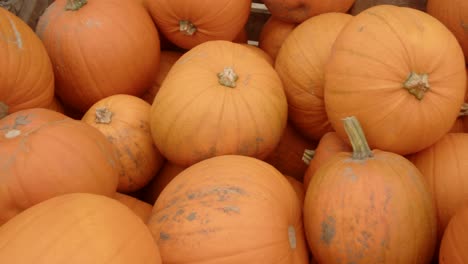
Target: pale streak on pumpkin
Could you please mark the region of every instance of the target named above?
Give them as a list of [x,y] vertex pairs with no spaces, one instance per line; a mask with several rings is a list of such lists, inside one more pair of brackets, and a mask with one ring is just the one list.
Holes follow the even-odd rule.
[[15,35],[16,40],[11,42],[16,44],[19,49],[22,49],[23,47],[23,43],[21,35],[16,26],[14,22],[11,18],[7,16],[7,18],[12,28]]
[[15,138],[20,135],[21,135],[21,131],[17,129],[12,129],[8,131],[4,134],[5,138],[10,139]]

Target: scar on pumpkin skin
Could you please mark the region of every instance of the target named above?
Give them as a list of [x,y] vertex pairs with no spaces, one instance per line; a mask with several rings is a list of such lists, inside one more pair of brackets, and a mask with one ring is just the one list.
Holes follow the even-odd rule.
[[330,244],[335,235],[336,229],[335,231],[335,226],[336,222],[334,217],[330,216],[328,216],[321,224],[321,241],[322,241],[328,245]]

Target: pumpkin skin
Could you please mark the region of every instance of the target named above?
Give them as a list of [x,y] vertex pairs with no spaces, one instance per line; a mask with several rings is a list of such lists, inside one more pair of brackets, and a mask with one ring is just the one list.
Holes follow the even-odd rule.
[[277,55],[284,41],[297,25],[298,24],[285,22],[272,16],[270,16],[263,26],[260,32],[259,39],[259,48],[263,49],[273,60],[276,60]]
[[305,191],[303,183],[299,181],[295,178],[287,175],[285,175],[286,178],[290,183],[295,191],[300,202],[301,207],[302,209],[305,197]]
[[64,10],[68,0],[58,0],[51,4],[40,18],[36,31],[44,43],[52,62],[56,79],[56,93],[65,105],[82,113],[86,112],[92,105],[101,99],[116,94],[125,94],[141,96],[152,83],[157,72],[160,53],[160,44],[157,30],[148,13],[142,5],[135,1],[101,0],[88,0],[86,4],[77,10]]
[[61,194],[75,192],[85,192],[113,196],[116,191],[118,180],[118,159],[114,148],[98,130],[83,122],[71,119],[60,113],[47,109],[35,108],[15,112],[0,120],[0,188],[0,225],[4,223],[22,211],[42,201]]
[[84,263],[111,263],[128,264],[133,263],[162,264],[158,249],[153,240],[151,234],[144,223],[128,207],[113,199],[100,195],[85,193],[74,193],[62,195],[49,199],[26,210],[0,227],[0,262],[5,263],[24,264],[28,263],[49,264],[69,263],[73,264]]
[[245,156],[227,155],[212,158],[202,161],[188,168],[175,177],[164,189],[156,202],[148,225],[160,250],[163,263],[195,263],[199,264],[216,263],[222,264],[231,263],[308,263],[308,256],[303,233],[300,202],[293,188],[284,176],[270,165],[260,160]]
[[152,212],[152,205],[148,203],[126,194],[116,192],[114,199],[115,199],[126,206],[145,223],[146,223],[150,216]]
[[[430,194],[421,174],[413,164],[400,155],[375,149],[360,150],[364,144],[354,140],[357,146],[353,153],[342,152],[336,155],[318,169],[307,188],[304,207],[304,225],[310,249],[318,263],[359,263],[363,264],[380,263],[388,264],[392,263],[429,263],[434,253],[437,233],[435,211]],[[355,154],[367,154],[359,159]]]
[[143,188],[143,194],[142,196],[144,201],[153,205],[159,196],[162,191],[172,179],[176,177],[182,171],[187,168],[185,167],[174,164],[170,162],[165,162],[165,163],[156,176],[152,180],[148,185]]
[[104,98],[93,105],[83,116],[82,121],[94,127],[103,133],[109,142],[115,146],[120,164],[118,191],[127,193],[137,191],[148,183],[163,165],[164,158],[155,146],[152,137],[149,124],[151,105],[139,98],[131,95],[118,94]]
[[425,11],[426,10],[426,6],[427,0],[355,0],[355,2],[352,7],[349,11],[350,14],[355,15],[356,15],[365,10],[371,7],[378,5],[392,5],[404,7],[409,7],[421,10],[421,11]]
[[[264,59],[240,44],[220,40],[203,43],[185,53],[173,66],[162,85],[152,105],[150,125],[155,144],[166,159],[180,166],[188,166],[207,158],[228,154],[239,154],[263,159],[271,153],[278,143],[286,125],[287,117],[287,103],[281,81],[273,67]],[[227,87],[235,83],[235,88]],[[220,79],[219,74],[225,76]]]
[[439,252],[439,264],[463,264],[468,262],[468,253],[466,249],[468,245],[468,233],[466,229],[468,225],[468,203],[466,203],[460,208],[459,208],[452,218],[451,218],[445,231],[442,240]]
[[450,219],[454,215],[458,208],[468,201],[468,180],[466,176],[468,173],[468,157],[467,153],[468,145],[468,133],[449,133],[433,145],[417,153],[408,156],[408,158],[421,172],[424,176],[427,182],[436,206],[438,222],[438,227],[439,238],[440,240]]
[[0,83],[0,119],[11,113],[25,109],[39,107],[46,107],[51,104],[54,96],[54,76],[51,62],[44,46],[41,41],[28,25],[19,18],[3,8],[0,8],[0,56],[2,59],[0,61]]
[[257,46],[244,43],[242,43],[240,44],[246,47],[250,50],[255,53],[259,56],[265,59],[269,64],[273,66],[274,64],[273,60],[265,51],[261,49]]
[[319,168],[334,156],[341,152],[351,152],[352,150],[351,146],[346,142],[339,137],[336,132],[328,132],[321,138],[317,146],[314,151],[313,156],[309,163],[305,172],[303,182],[306,190],[313,176]]
[[433,17],[416,9],[386,5],[380,5],[368,9],[353,18],[343,29],[334,44],[333,51],[326,68],[324,97],[327,115],[333,127],[342,138],[347,138],[340,121],[347,116],[355,115],[360,121],[371,147],[404,155],[417,152],[433,144],[449,131],[457,118],[464,97],[466,81],[464,58],[460,47],[450,31]]
[[465,57],[465,59],[468,58],[468,2],[463,0],[427,0],[427,13],[433,16],[443,23],[455,36],[459,42],[463,50]]
[[263,0],[264,3],[273,16],[286,22],[293,23],[301,23],[310,18],[317,15],[327,13],[337,12],[344,13],[348,11],[353,4],[355,0],[336,0],[332,1],[312,0]]
[[[210,40],[223,40],[230,41],[234,40],[243,29],[247,21],[250,14],[251,0],[238,0],[234,1],[228,0],[220,0],[214,1],[208,0],[198,1],[196,5],[190,0],[146,0],[148,9],[159,30],[166,36],[169,41],[182,48],[188,50],[195,46]],[[181,23],[185,23],[192,26],[182,26]]]
[[333,130],[326,113],[324,99],[324,82],[325,66],[331,53],[331,48],[341,30],[352,18],[350,14],[336,13],[328,13],[315,16],[298,25],[288,36],[284,42],[280,50],[275,63],[275,68],[283,82],[284,87],[288,102],[288,118],[303,135],[312,140],[319,140],[325,133]]

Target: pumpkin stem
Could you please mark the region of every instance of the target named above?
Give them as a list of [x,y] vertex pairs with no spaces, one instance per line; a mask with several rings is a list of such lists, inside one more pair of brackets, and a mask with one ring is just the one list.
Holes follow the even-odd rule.
[[188,20],[180,20],[179,23],[179,31],[183,33],[185,35],[190,36],[194,35],[197,31],[197,29],[195,25]]
[[343,119],[344,125],[345,130],[351,143],[353,149],[353,153],[352,158],[356,160],[364,160],[368,158],[373,157],[373,154],[369,146],[363,130],[358,120],[355,116],[350,116],[352,117],[347,117]]
[[97,107],[95,113],[96,119],[95,117],[95,122],[101,124],[109,124],[112,122],[112,118],[113,114],[107,107]]
[[309,165],[315,154],[315,150],[305,149],[302,157],[303,162],[307,165]]
[[404,84],[403,83],[404,88],[408,90],[410,94],[414,95],[418,100],[422,100],[425,94],[430,88],[430,86],[428,78],[428,74],[420,74],[413,72],[411,72]]
[[11,129],[7,131],[4,136],[5,136],[6,139],[12,139],[20,135],[21,135],[21,131],[17,129]]
[[5,103],[0,101],[0,119],[1,119],[8,115],[9,107]]
[[227,87],[234,88],[236,87],[236,81],[238,80],[238,76],[231,67],[227,67],[225,68],[224,68],[223,72],[218,73],[217,75],[219,79],[218,80],[220,84]]
[[[461,108],[461,110],[459,114],[460,118],[462,116],[468,116],[468,103],[464,103]],[[0,117],[1,119],[1,115],[0,113]]]
[[66,11],[76,11],[78,10],[86,4],[87,4],[87,0],[67,0],[67,2],[65,8]]

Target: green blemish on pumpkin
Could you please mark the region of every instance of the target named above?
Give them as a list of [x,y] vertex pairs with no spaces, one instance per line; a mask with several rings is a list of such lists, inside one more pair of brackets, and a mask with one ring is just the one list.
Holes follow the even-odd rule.
[[335,228],[336,222],[334,218],[335,217],[329,216],[322,222],[321,227],[321,239],[325,244],[329,245],[334,237],[336,232]]

